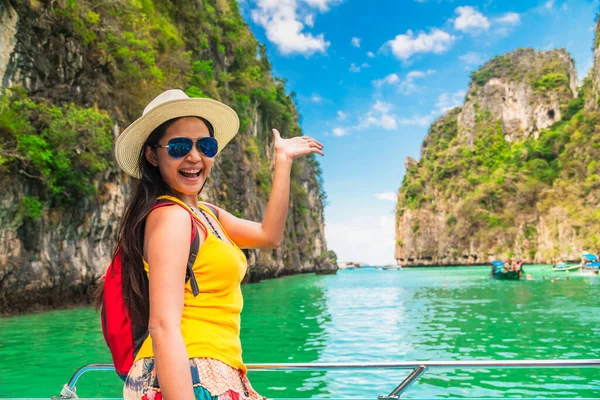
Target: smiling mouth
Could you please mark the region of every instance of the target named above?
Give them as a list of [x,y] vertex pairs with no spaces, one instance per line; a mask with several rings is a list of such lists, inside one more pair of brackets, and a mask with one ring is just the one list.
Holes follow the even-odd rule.
[[185,169],[183,170],[179,170],[179,174],[186,178],[191,179],[197,178],[201,175],[202,171],[201,169]]

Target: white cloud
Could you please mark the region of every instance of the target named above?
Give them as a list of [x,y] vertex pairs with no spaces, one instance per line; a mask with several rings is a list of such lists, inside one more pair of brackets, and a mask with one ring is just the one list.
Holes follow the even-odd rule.
[[277,0],[255,0],[256,8],[251,11],[251,16],[253,21],[264,28],[268,40],[276,46],[281,54],[286,55],[297,53],[309,56],[316,53],[324,53],[331,43],[325,40],[323,34],[314,35],[304,31],[305,26],[312,27],[314,23],[314,13],[311,9],[316,8],[321,12],[327,12],[330,5],[337,4],[340,0]]
[[[347,128],[338,127],[333,129],[334,136],[343,136],[348,134],[355,130],[364,130],[369,128],[376,127],[386,130],[397,130],[399,125],[416,126],[429,126],[435,118],[449,110],[461,105],[464,99],[466,93],[463,89],[452,93],[444,93],[438,96],[434,109],[429,113],[424,115],[420,114],[414,114],[409,117],[400,117],[393,112],[394,106],[390,103],[379,100],[377,100],[365,114],[359,118],[358,124]],[[414,73],[408,75],[413,77],[420,76],[424,76],[435,73],[435,70],[429,70],[424,72],[420,71],[410,71]],[[342,120],[346,118],[346,114],[338,110],[338,117]],[[396,74],[390,74],[387,78],[394,81],[398,78]]]
[[[339,262],[351,261],[382,265],[389,264],[395,264],[394,254],[395,248],[395,218],[393,215],[379,216],[363,216],[361,215],[342,220],[344,221],[327,222],[325,226],[326,239],[328,247],[336,252]],[[361,232],[357,236],[356,232]]]
[[310,27],[313,27],[314,25],[314,19],[315,15],[313,14],[308,14],[305,18],[305,24]]
[[[355,125],[349,125],[345,127],[337,127],[332,130],[333,135],[338,136],[343,136],[351,133],[356,130],[362,130],[373,127],[377,127],[386,130],[394,130],[398,128],[398,116],[393,113],[392,111],[394,107],[392,104],[377,100],[366,113],[361,116],[359,116],[358,121]],[[347,120],[347,114],[341,111],[338,111],[337,114],[340,121]]]
[[353,63],[352,63],[349,69],[350,72],[354,72],[355,73],[360,72],[361,68],[360,66],[357,66]]
[[340,137],[345,135],[349,133],[348,132],[346,129],[339,127],[337,127],[333,129],[332,132],[334,135]]
[[407,94],[413,92],[417,90],[417,86],[414,81],[436,73],[436,70],[430,69],[426,71],[412,71],[407,74],[404,80],[401,81],[398,75],[394,73],[388,75],[382,79],[373,81],[373,84],[377,87],[381,87],[384,85],[389,84],[390,85],[397,84],[398,88],[402,93]]
[[[414,71],[410,71],[406,76],[407,79],[413,80],[416,78],[424,77],[425,75],[425,73],[421,71],[416,70]],[[433,71],[435,70],[431,70],[429,71]]]
[[470,67],[474,66],[478,66],[484,63],[486,59],[485,56],[480,53],[474,52],[469,52],[459,57],[459,59],[469,66]]
[[407,125],[426,126],[430,125],[433,119],[433,115],[420,115],[416,114],[408,118],[401,118],[398,122],[402,125]]
[[368,63],[364,62],[361,66],[361,68],[367,68],[371,66],[368,64]]
[[395,117],[391,115],[387,114],[384,114],[380,116],[380,118],[379,125],[383,128],[387,130],[393,130],[397,128],[397,122]]
[[442,113],[461,105],[463,103],[466,93],[464,90],[460,90],[453,93],[444,93],[439,96],[436,105],[436,110],[433,112]]
[[[341,0],[303,0],[305,3],[314,8],[317,8],[322,12],[328,11],[329,9],[330,4],[333,5],[341,3]],[[271,0],[272,3],[276,3],[281,1],[282,0],[273,1]]]
[[372,108],[375,112],[376,111],[383,113],[388,113],[393,107],[393,105],[389,103],[387,103],[377,100],[375,104],[374,104]]
[[552,13],[555,12],[555,5],[556,1],[554,0],[549,0],[544,3],[534,8],[533,10],[535,13],[542,14]]
[[373,81],[374,86],[379,87],[381,87],[386,84],[393,84],[399,82],[400,80],[399,76],[395,73],[393,73],[388,75],[382,79],[376,80]]
[[353,37],[351,41],[352,45],[355,47],[360,48],[360,43],[361,39],[356,37]]
[[462,6],[456,8],[455,13],[459,15],[454,21],[454,28],[458,30],[471,33],[483,30],[488,30],[490,26],[489,20],[475,8],[470,6]]
[[367,56],[370,58],[374,58],[375,56],[375,55],[372,51],[368,51],[370,52],[367,52]]
[[495,19],[494,18],[494,22],[501,24],[510,25],[516,25],[520,23],[520,14],[512,12],[508,12],[502,16]]
[[322,99],[319,95],[315,94],[314,93],[311,97],[311,101],[315,103],[319,103],[323,100]]
[[436,70],[430,69],[426,71],[412,71],[407,74],[405,79],[400,83],[399,88],[400,91],[405,94],[408,94],[417,90],[417,85],[415,84],[415,80],[424,78],[432,75],[436,73]]
[[440,54],[448,50],[456,38],[446,32],[439,29],[434,29],[428,34],[421,31],[416,38],[410,29],[404,34],[397,35],[394,39],[387,42],[383,47],[390,47],[395,57],[404,61],[406,61],[415,54],[420,53],[431,53]]
[[399,196],[395,193],[391,192],[386,192],[382,193],[376,193],[375,196],[377,199],[389,201],[396,201],[398,197]]
[[362,117],[355,129],[365,129],[374,126],[389,130],[393,130],[397,128],[397,116],[391,113],[393,106],[390,104],[377,100],[370,110]]
[[397,122],[402,125],[429,126],[433,121],[436,118],[447,111],[461,105],[464,99],[466,93],[463,89],[452,93],[444,93],[439,96],[438,97],[435,107],[430,113],[425,115],[415,114],[407,118],[399,118]]
[[511,32],[509,27],[507,26],[499,26],[492,32],[492,36],[497,37],[501,37],[508,36],[510,33]]

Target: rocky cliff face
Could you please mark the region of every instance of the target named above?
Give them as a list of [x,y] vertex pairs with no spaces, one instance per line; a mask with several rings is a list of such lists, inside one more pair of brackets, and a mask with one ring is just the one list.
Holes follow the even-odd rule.
[[571,99],[577,96],[577,78],[573,58],[563,49],[541,52],[530,49],[521,49],[493,59],[476,72],[470,85],[467,98],[458,119],[459,137],[472,146],[477,129],[476,112],[488,112],[500,121],[502,131],[506,140],[512,142],[533,136],[537,138],[541,130],[550,126],[561,119],[561,112]]
[[582,250],[598,251],[600,238],[597,234],[599,195],[598,151],[588,149],[599,137],[595,113],[582,110],[584,104],[596,102],[597,90],[581,90],[592,86],[586,81],[578,91],[573,60],[564,49],[540,52],[529,49],[520,49],[493,59],[472,74],[472,80],[463,106],[450,111],[433,123],[423,144],[422,156],[418,163],[407,161],[407,172],[399,192],[397,209],[396,258],[405,265],[443,265],[486,264],[493,258],[522,257],[537,263],[549,263],[558,260],[578,260]]
[[[110,262],[124,205],[134,182],[117,168],[109,149],[122,128],[138,117],[145,103],[166,88],[179,87],[193,95],[214,97],[232,106],[239,113],[242,126],[237,137],[218,157],[202,197],[239,216],[259,221],[264,213],[270,189],[273,159],[270,127],[278,127],[283,136],[301,135],[292,98],[286,94],[282,82],[272,78],[269,62],[238,13],[237,2],[214,1],[174,5],[167,1],[92,4],[86,1],[31,2],[12,1],[0,3],[0,74],[3,90],[0,96],[0,181],[5,190],[0,192],[0,314],[49,306],[53,307],[88,300],[97,280]],[[296,161],[293,171],[292,195],[284,242],[278,250],[247,252],[249,266],[248,281],[328,267],[323,222],[323,195],[318,163],[313,158]]]
[[585,106],[586,110],[596,110],[599,108],[600,92],[600,24],[597,21],[595,37],[593,48],[594,54],[594,59],[592,69],[588,72],[588,77],[590,89],[587,97],[586,98]]

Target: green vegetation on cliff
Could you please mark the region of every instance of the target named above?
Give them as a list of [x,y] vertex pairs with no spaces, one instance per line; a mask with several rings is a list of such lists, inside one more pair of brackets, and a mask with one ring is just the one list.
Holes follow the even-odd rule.
[[83,108],[71,103],[57,106],[43,100],[33,100],[21,89],[0,91],[0,167],[3,172],[19,174],[26,179],[32,179],[39,183],[39,190],[35,196],[27,196],[23,202],[27,215],[37,218],[41,215],[42,202],[52,206],[74,202],[95,192],[93,179],[98,173],[108,168],[112,143],[111,120],[105,113],[89,108]]
[[[530,84],[534,95],[541,93],[545,96],[558,96],[569,88],[568,74],[551,62],[540,66],[532,66],[529,73],[524,74],[514,53],[496,57],[472,74],[472,85],[468,100],[474,101],[475,131],[470,142],[459,134],[461,107],[454,109],[434,122],[423,144],[421,160],[408,168],[400,189],[397,208],[397,223],[400,224],[404,213],[412,212],[412,231],[418,236],[418,228],[422,223],[418,216],[420,211],[427,210],[428,215],[443,214],[446,224],[438,230],[444,232],[452,249],[443,250],[450,253],[469,254],[469,244],[479,245],[489,253],[508,256],[517,253],[524,257],[549,259],[561,256],[558,248],[538,255],[540,218],[546,217],[544,229],[548,235],[543,240],[559,241],[559,224],[568,223],[578,239],[577,245],[590,250],[600,249],[600,210],[600,113],[582,110],[590,89],[589,79],[583,83],[578,97],[569,102],[561,99],[561,120],[539,133],[539,137],[529,136],[522,140],[507,140],[501,117],[477,106],[481,96],[478,88],[494,77]],[[564,219],[549,216],[558,209],[565,213]],[[405,246],[406,240],[400,240],[399,247]]]
[[[415,209],[428,205],[434,207],[427,185],[441,194],[440,198],[448,202],[460,200],[448,222],[451,227],[455,227],[458,219],[463,230],[455,233],[465,237],[475,234],[494,236],[494,229],[511,229],[517,225],[517,217],[528,211],[540,211],[558,203],[568,203],[579,197],[586,203],[586,197],[600,188],[600,147],[592,143],[600,143],[599,114],[580,111],[568,120],[557,123],[551,128],[543,131],[538,139],[531,138],[512,144],[506,141],[498,124],[494,124],[489,115],[481,116],[481,120],[487,122],[488,131],[480,131],[473,147],[456,145],[456,115],[460,109],[456,109],[435,123],[426,141],[422,161],[408,171],[400,190],[400,204],[397,211],[402,214],[405,209]],[[600,224],[600,212],[584,213],[594,204],[587,204],[588,208],[581,210],[573,209],[574,217],[581,222],[581,226],[596,227]],[[587,243],[594,248],[600,245],[598,234],[590,232]],[[551,189],[560,190],[560,197]],[[531,230],[526,236],[533,237]]]
[[[72,58],[68,64],[79,65],[70,86],[82,94],[74,104],[61,98],[53,98],[52,90],[29,96],[23,89],[0,93],[0,163],[3,174],[19,174],[39,184],[39,189],[28,195],[44,207],[59,207],[82,199],[94,193],[94,177],[114,165],[110,153],[112,142],[111,125],[125,126],[134,120],[150,99],[165,89],[179,87],[194,97],[211,97],[229,104],[239,114],[241,125],[236,149],[227,148],[217,167],[219,187],[215,191],[218,203],[238,215],[243,214],[244,200],[235,184],[239,170],[239,155],[245,155],[245,165],[251,169],[260,196],[265,200],[269,194],[271,174],[268,153],[272,141],[270,127],[277,127],[284,137],[301,135],[293,95],[285,93],[284,80],[273,78],[264,47],[257,42],[240,15],[237,0],[224,0],[171,2],[166,0],[135,0],[96,2],[89,0],[61,0],[44,10],[40,25],[50,37],[59,37],[67,49],[62,58]],[[324,197],[318,164],[314,156],[300,163],[310,170],[322,201]],[[306,190],[297,187],[293,192],[292,201],[302,215],[308,202]],[[40,17],[41,5],[26,5],[17,2],[13,5],[32,20]],[[69,66],[54,65],[45,73],[48,77],[63,81]],[[46,44],[53,42],[42,38]]]

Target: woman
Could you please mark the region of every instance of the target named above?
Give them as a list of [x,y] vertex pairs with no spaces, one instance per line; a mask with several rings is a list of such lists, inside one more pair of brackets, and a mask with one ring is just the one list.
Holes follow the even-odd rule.
[[[142,344],[125,382],[124,400],[143,399],[191,400],[196,399],[263,399],[251,387],[246,377],[239,336],[241,311],[243,302],[240,285],[248,265],[241,248],[275,248],[281,243],[288,209],[291,165],[295,158],[312,153],[323,155],[321,144],[308,136],[282,139],[274,128],[275,168],[272,189],[262,224],[238,218],[224,210],[198,202],[198,196],[208,178],[216,156],[237,133],[239,121],[235,111],[220,102],[203,98],[190,98],[179,90],[168,90],[157,97],[146,107],[142,116],[122,132],[115,145],[116,161],[125,172],[140,180],[126,207],[119,236],[123,257],[123,292],[132,320],[148,327],[149,334]],[[192,268],[200,293],[195,296],[186,275],[191,238],[195,229],[199,232],[200,246]],[[175,206],[155,208],[158,198]]]

